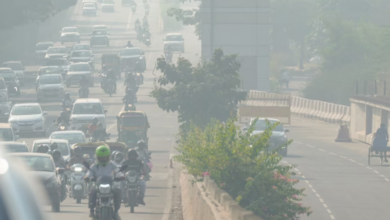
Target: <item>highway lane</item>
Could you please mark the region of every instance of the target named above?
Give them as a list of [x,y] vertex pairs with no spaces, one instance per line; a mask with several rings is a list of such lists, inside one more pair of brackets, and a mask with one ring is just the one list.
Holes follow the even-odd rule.
[[[161,219],[164,215],[165,208],[169,205],[167,191],[167,186],[169,175],[169,159],[172,153],[178,128],[177,118],[176,114],[164,112],[158,108],[154,99],[149,96],[154,80],[159,74],[154,69],[156,59],[162,55],[163,44],[162,40],[165,34],[162,30],[162,25],[158,1],[149,1],[150,13],[148,19],[152,36],[152,45],[148,48],[137,41],[134,29],[134,22],[137,18],[142,19],[144,11],[142,1],[138,1],[138,8],[134,15],[130,12],[130,8],[120,6],[120,1],[116,0],[116,13],[106,13],[98,12],[97,17],[86,17],[81,15],[80,1],[78,5],[72,9],[69,19],[65,21],[65,25],[78,27],[82,36],[82,42],[88,42],[90,30],[93,25],[106,24],[110,30],[110,47],[94,47],[95,61],[96,70],[100,70],[100,58],[103,53],[111,53],[119,51],[130,39],[134,45],[144,49],[147,62],[147,70],[145,74],[145,83],[139,88],[137,109],[147,113],[151,127],[149,131],[149,148],[152,153],[152,160],[154,164],[151,181],[147,183],[147,191],[145,201],[147,205],[143,207],[138,207],[135,214],[129,214],[129,208],[121,207],[120,214],[123,219],[129,219],[134,216],[138,219]],[[124,94],[123,79],[117,82],[118,87],[117,94],[111,97],[103,93],[99,85],[98,74],[95,74],[95,86],[90,89],[90,97],[97,97],[101,99],[107,112],[106,118],[108,131],[111,135],[111,140],[116,140],[117,136],[116,125],[116,116],[122,108],[121,98]],[[44,208],[50,219],[85,219],[88,215],[87,201],[83,200],[81,205],[68,197],[61,205],[61,213],[52,213],[49,206]],[[186,39],[186,56],[192,61],[198,61],[195,52],[199,50],[200,44],[196,43],[197,39],[193,34],[193,28],[186,28],[182,31]],[[61,108],[59,102],[54,101],[40,102],[44,111],[48,111],[47,124],[49,125],[59,115]],[[10,97],[16,102],[35,102],[36,95],[32,78],[26,86],[22,88],[22,97]],[[20,141],[25,141],[28,145],[32,144],[33,140],[45,138],[32,135],[24,135]],[[66,88],[73,98],[77,97],[78,87]],[[33,66],[26,69],[35,70],[39,67]],[[51,39],[59,45],[58,39]],[[50,130],[46,136],[50,135]]]
[[297,165],[298,177],[301,181],[299,186],[306,188],[307,197],[304,200],[303,204],[311,206],[314,212],[312,216],[308,217],[303,217],[300,219],[314,219],[318,220],[337,219],[349,219],[360,220],[375,219],[382,220],[389,219],[390,211],[387,206],[390,202],[390,170],[387,164],[381,166],[378,158],[373,159],[371,167],[367,163],[367,159],[368,145],[359,142],[347,143],[337,143],[333,141],[337,136],[337,125],[332,125],[322,122],[293,117],[292,126],[288,126],[291,132],[288,137],[294,140],[293,144],[289,148],[289,155],[283,159],[283,163]]

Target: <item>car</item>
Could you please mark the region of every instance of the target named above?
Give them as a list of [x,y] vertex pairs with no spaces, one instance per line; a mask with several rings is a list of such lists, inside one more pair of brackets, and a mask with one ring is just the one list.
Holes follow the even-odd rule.
[[91,35],[90,42],[90,47],[92,47],[96,45],[106,45],[108,48],[109,44],[109,37],[107,31],[103,30],[94,30]]
[[[280,147],[288,141],[286,134],[286,132],[290,132],[289,131],[288,129],[284,129],[283,126],[278,119],[270,118],[258,118],[254,126],[254,129],[251,135],[255,135],[262,134],[267,128],[267,120],[271,126],[277,124],[275,128],[273,129],[272,134],[269,140],[269,146],[270,150],[274,150]],[[287,146],[284,146],[280,149],[279,149],[278,153],[283,156],[287,156]],[[242,129],[246,131],[253,122],[257,119],[251,117],[250,121],[247,126]]]
[[109,32],[107,26],[105,25],[94,25],[92,28],[92,32],[96,30],[100,30],[107,31],[107,34]]
[[54,43],[52,42],[39,42],[36,44],[35,51],[35,56],[36,62],[39,62],[45,58],[46,54],[48,48],[54,46]]
[[68,72],[69,68],[69,62],[67,58],[57,58],[55,59],[49,59],[45,61],[45,66],[57,66],[55,67],[59,68],[61,74],[64,74]]
[[37,78],[42,75],[51,74],[61,74],[61,71],[58,66],[42,66],[44,67],[40,67],[36,75],[37,77]]
[[72,47],[71,51],[87,50],[91,50],[91,49],[89,44],[82,43],[80,44],[74,44]]
[[12,127],[9,123],[0,123],[0,133],[1,133],[0,137],[0,141],[16,141],[19,137],[19,136],[14,134]]
[[94,60],[94,54],[93,56],[92,51],[88,50],[79,50],[77,51],[73,51],[70,55],[70,61],[71,63],[86,62],[89,64],[92,69],[94,69],[94,63],[93,58]]
[[46,74],[41,76],[40,76],[37,81],[36,89],[37,93],[37,101],[46,100],[53,98],[60,100],[62,100],[65,94],[64,85],[64,83],[61,75],[59,74]]
[[7,93],[8,92],[0,91],[0,121],[7,122],[9,117],[12,104],[13,103],[9,101]]
[[68,52],[65,46],[52,46],[54,47],[49,47],[47,51],[45,56],[45,60],[55,59],[62,58],[67,58],[68,56]]
[[25,68],[22,64],[21,61],[7,61],[2,64],[2,67],[8,67],[12,69],[18,78],[20,82],[21,85],[24,85],[24,72]]
[[69,70],[67,74],[67,77],[66,86],[69,87],[72,85],[78,85],[80,80],[84,76],[89,80],[90,84],[90,86],[93,86],[94,84],[94,80],[91,68],[89,64],[90,63],[83,62],[79,62],[81,63],[76,63],[72,64],[69,66]]
[[93,118],[97,118],[98,119],[100,123],[102,123],[104,128],[106,127],[105,116],[106,111],[104,109],[102,103],[100,99],[94,98],[90,98],[86,99],[78,99],[74,102],[70,118],[71,120],[71,129],[74,130],[80,130],[86,132],[90,123],[92,123]]
[[177,51],[183,53],[185,52],[184,45],[184,39],[182,35],[183,34],[177,33],[167,33],[164,40],[164,51],[169,45],[172,51]]
[[4,79],[5,85],[6,83],[8,93],[13,92],[17,94],[15,95],[20,95],[20,83],[18,78],[14,72],[11,68],[0,68],[0,77]]
[[47,112],[43,111],[38,103],[18,103],[13,106],[11,110],[10,116],[8,121],[11,125],[13,130],[16,134],[25,133],[37,133],[42,135],[46,134],[45,116],[47,115]]
[[92,15],[96,16],[97,12],[97,5],[93,3],[83,3],[82,12],[83,15]]
[[8,93],[8,89],[5,82],[4,78],[0,77],[0,93],[5,92],[7,95]]
[[52,211],[56,212],[60,212],[61,192],[61,182],[54,163],[52,156],[48,154],[34,153],[35,154],[29,153],[15,153],[7,155],[7,156],[16,160],[20,163],[22,163],[30,168],[30,172],[31,176],[30,177],[38,178],[43,186],[46,190],[47,195],[50,199],[52,208]]
[[24,142],[16,142],[4,141],[0,141],[0,148],[4,149],[6,153],[18,153],[29,152],[29,149],[26,143]]
[[69,130],[67,131],[56,131],[51,133],[50,138],[51,139],[64,139],[68,141],[70,146],[72,147],[74,144],[79,143],[86,143],[87,141],[87,140],[83,132],[82,131],[74,130]]
[[112,0],[103,0],[102,2],[101,9],[102,7],[102,12],[108,12],[106,11],[114,12],[115,10],[115,2]]
[[82,3],[83,5],[87,3],[91,3],[95,5],[96,8],[98,8],[98,2],[95,0],[83,0]]
[[57,143],[58,145],[58,149],[63,157],[65,161],[69,161],[71,156],[71,148],[69,143],[68,140],[62,139],[55,139],[49,138],[51,139],[42,139],[34,140],[33,144],[32,145],[31,152],[37,152],[39,146],[43,144],[45,144],[49,146],[54,143]]
[[80,35],[78,30],[77,27],[64,27],[61,32],[61,44],[64,44],[66,42],[76,42],[80,43]]
[[144,54],[144,52],[140,50],[140,49],[136,47],[131,47],[133,48],[126,48],[122,49],[118,55],[120,58],[120,62],[123,68],[127,61],[128,60],[132,61],[136,61],[140,62],[141,67],[140,69],[143,73],[146,69],[146,62]]

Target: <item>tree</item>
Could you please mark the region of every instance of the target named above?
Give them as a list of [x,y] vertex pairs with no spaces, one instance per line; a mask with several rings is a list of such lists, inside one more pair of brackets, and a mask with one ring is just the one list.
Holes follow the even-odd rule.
[[[195,33],[201,40],[201,28],[200,24],[201,20],[201,14],[198,7],[198,9],[187,9],[175,8],[171,8],[167,10],[167,14],[172,17],[175,17],[177,21],[181,21],[184,25],[194,25],[195,27]],[[190,1],[192,0],[179,0],[182,2]],[[201,0],[194,0],[192,1],[197,1],[201,2]]]
[[212,118],[222,121],[226,121],[231,116],[235,116],[238,102],[246,99],[246,92],[238,90],[241,84],[238,72],[241,64],[237,61],[237,55],[225,55],[221,49],[216,49],[211,60],[206,62],[200,63],[195,67],[187,60],[183,58],[179,58],[177,65],[169,64],[162,58],[157,59],[157,67],[163,74],[158,80],[159,85],[155,87],[151,94],[157,101],[160,108],[168,112],[178,112],[179,122],[185,126],[191,122],[201,127],[206,126]]

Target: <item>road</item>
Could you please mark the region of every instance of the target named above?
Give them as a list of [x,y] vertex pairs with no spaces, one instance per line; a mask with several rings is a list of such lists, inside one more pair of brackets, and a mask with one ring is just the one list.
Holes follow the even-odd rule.
[[390,210],[387,208],[390,203],[390,166],[386,164],[381,166],[378,158],[372,159],[371,166],[367,164],[368,145],[359,142],[345,143],[338,143],[334,141],[336,139],[338,126],[329,124],[322,122],[294,117],[291,126],[286,126],[290,131],[288,137],[294,140],[292,144],[289,148],[289,155],[283,159],[283,163],[297,165],[298,177],[301,180],[299,186],[305,188],[307,196],[302,203],[313,208],[314,213],[309,217],[302,217],[301,219],[327,220],[331,219],[350,220],[367,220],[371,219],[382,220],[386,220],[390,218]]
[[[82,41],[88,43],[92,26],[102,24],[107,25],[110,31],[110,47],[94,47],[93,52],[95,56],[95,65],[98,72],[101,66],[100,60],[102,53],[117,53],[130,39],[135,47],[140,47],[145,53],[147,65],[147,70],[144,74],[145,80],[138,93],[137,110],[145,111],[148,116],[151,127],[149,131],[149,148],[152,153],[153,170],[151,174],[152,180],[147,183],[147,190],[145,200],[146,206],[136,208],[136,214],[129,214],[129,208],[121,207],[120,214],[123,220],[132,218],[150,220],[162,219],[167,217],[166,208],[170,208],[168,185],[170,173],[169,160],[174,150],[175,136],[178,130],[177,114],[167,113],[159,109],[154,99],[149,96],[153,86],[153,81],[161,74],[154,70],[155,62],[157,58],[162,56],[163,41],[162,40],[166,33],[163,32],[162,22],[160,15],[159,0],[149,1],[150,11],[148,19],[150,27],[152,45],[148,48],[137,41],[134,29],[134,23],[137,18],[142,19],[144,15],[143,1],[138,1],[138,7],[136,13],[132,14],[130,8],[121,5],[119,0],[115,0],[116,4],[115,13],[103,13],[99,11],[97,17],[86,17],[81,15],[81,1],[73,8],[63,26],[74,26],[79,28]],[[95,77],[95,86],[90,89],[90,97],[100,98],[106,111],[107,132],[111,134],[111,139],[115,141],[117,137],[116,124],[116,116],[122,108],[121,100],[124,95],[123,79],[117,82],[118,87],[117,94],[110,97],[103,93],[99,85],[99,78],[96,72]],[[87,200],[83,200],[81,205],[68,197],[61,205],[61,213],[52,213],[49,206],[44,208],[50,219],[62,220],[71,219],[75,220],[88,218],[89,210],[87,206]],[[189,27],[181,31],[186,41],[186,53],[180,55],[186,57],[192,62],[198,62],[197,52],[201,46],[193,32],[193,28]],[[29,78],[27,85],[21,88],[22,93],[21,97],[10,97],[15,102],[35,102],[36,98],[34,87],[34,79]],[[43,111],[49,111],[46,121],[48,125],[59,115],[61,108],[60,102],[54,101],[40,102]],[[20,141],[25,141],[30,147],[34,140],[45,138],[30,135],[21,137]],[[73,98],[77,97],[78,87],[66,88]],[[36,71],[38,66],[27,66],[26,69],[30,71]],[[59,37],[51,40],[59,45]],[[47,138],[54,127],[49,128]],[[173,60],[177,59],[178,55],[174,54]],[[65,46],[72,46],[71,42]]]

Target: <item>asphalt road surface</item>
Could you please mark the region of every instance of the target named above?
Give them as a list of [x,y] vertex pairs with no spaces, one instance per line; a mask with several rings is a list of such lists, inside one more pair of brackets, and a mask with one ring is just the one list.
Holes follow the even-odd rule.
[[[161,73],[154,71],[156,59],[163,55],[163,39],[166,33],[163,29],[163,25],[160,15],[159,0],[148,1],[150,8],[148,19],[151,35],[151,46],[147,47],[136,40],[136,34],[134,30],[134,22],[138,18],[142,21],[144,14],[144,9],[142,1],[138,1],[138,6],[135,14],[131,13],[130,7],[122,6],[119,0],[115,0],[116,4],[114,13],[104,13],[99,10],[96,17],[82,16],[81,1],[73,8],[69,12],[63,26],[77,26],[81,35],[81,42],[89,43],[89,35],[93,25],[107,25],[110,31],[110,47],[102,46],[93,47],[95,66],[97,72],[101,69],[101,54],[106,53],[116,53],[125,46],[129,39],[135,47],[140,47],[145,53],[147,65],[147,70],[144,74],[145,79],[137,94],[138,98],[137,109],[145,112],[148,116],[151,127],[148,133],[149,139],[149,149],[152,153],[153,170],[151,174],[152,178],[147,184],[147,190],[145,200],[146,206],[137,207],[134,214],[130,214],[130,209],[122,206],[120,213],[122,219],[143,219],[158,220],[166,218],[167,211],[170,207],[170,197],[167,186],[170,174],[169,160],[174,150],[175,136],[178,130],[177,115],[173,113],[166,113],[159,109],[154,99],[148,96],[152,89],[154,81]],[[95,86],[90,89],[90,97],[100,98],[106,111],[107,132],[111,134],[111,141],[117,140],[116,117],[123,105],[121,100],[124,94],[123,78],[117,82],[117,94],[110,97],[100,89],[98,72],[95,76]],[[87,205],[87,200],[83,200],[81,204],[76,204],[75,200],[68,198],[61,204],[61,213],[52,213],[49,206],[43,208],[48,215],[49,219],[64,220],[70,219],[75,220],[88,218],[89,212]],[[40,137],[32,135],[23,135],[19,141],[25,141],[30,147],[34,140],[48,137],[51,131],[57,128],[51,123],[59,114],[61,110],[61,105],[59,101],[46,101],[40,103],[43,110],[50,112],[45,121],[49,128],[46,137]],[[180,54],[195,63],[199,59],[196,54],[200,49],[200,44],[193,32],[193,28],[189,27],[180,31],[186,40],[186,53]],[[22,93],[20,97],[9,97],[16,102],[36,102],[36,93],[34,87],[34,80],[31,76],[26,85],[21,88]],[[73,99],[77,98],[78,87],[65,88]],[[35,72],[40,66],[25,66],[29,72]],[[51,39],[56,45],[60,45],[59,38]],[[173,58],[174,62],[179,55],[175,54]],[[74,43],[65,43],[66,46],[70,46]]]

